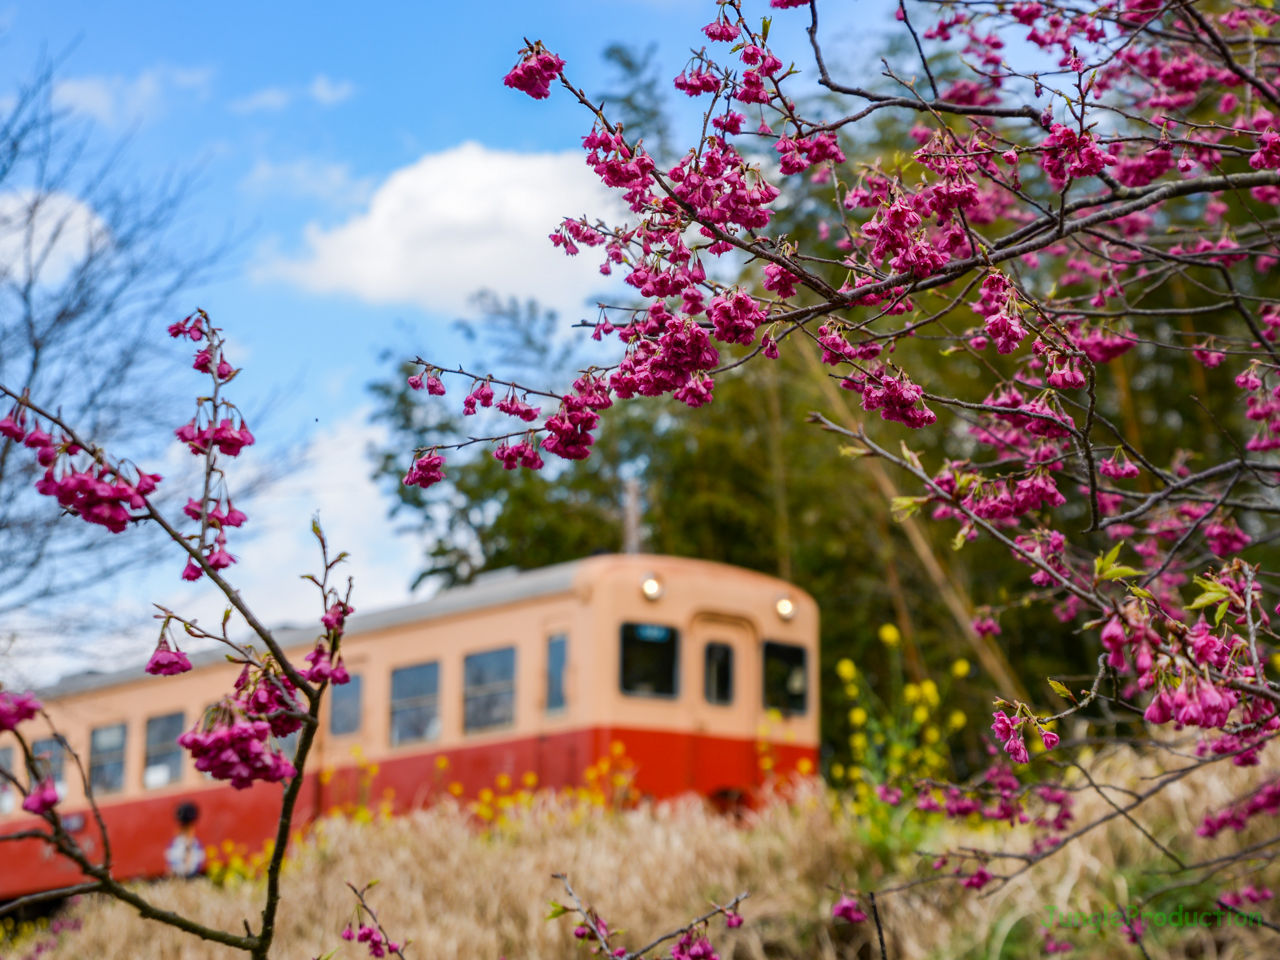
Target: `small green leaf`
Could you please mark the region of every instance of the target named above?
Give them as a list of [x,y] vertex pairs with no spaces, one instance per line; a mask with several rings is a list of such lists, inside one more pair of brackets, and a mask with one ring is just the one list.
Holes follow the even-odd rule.
[[907,447],[904,441],[900,445],[903,458],[913,467],[917,470],[923,472],[923,466],[921,461],[916,453]]
[[1220,625],[1230,605],[1230,601],[1226,600],[1221,603],[1217,609],[1215,615],[1215,627]]
[[569,908],[554,901],[550,901],[552,909],[545,919],[548,921],[556,919],[570,912]]
[[951,544],[953,551],[957,552],[962,549],[967,542],[968,538],[964,529],[958,532],[952,540]]
[[772,19],[767,17],[762,19],[761,37],[762,41],[767,41],[771,27]]
[[922,505],[928,502],[929,498],[925,497],[897,496],[891,499],[891,510],[894,521],[902,522],[917,513]]
[[1204,593],[1187,606],[1187,610],[1196,610],[1213,605],[1217,603],[1229,600],[1229,593],[1220,589],[1215,589]]
[[1144,571],[1139,570],[1125,565],[1119,565],[1109,569],[1102,574],[1101,579],[1108,581],[1125,577],[1141,575]]
[[1076,702],[1076,698],[1064,684],[1051,678],[1047,678],[1050,686],[1059,696],[1070,699],[1071,701]]

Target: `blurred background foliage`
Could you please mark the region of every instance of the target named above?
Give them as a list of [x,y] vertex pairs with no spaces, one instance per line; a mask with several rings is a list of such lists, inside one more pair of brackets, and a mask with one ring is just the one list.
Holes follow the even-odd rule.
[[[448,482],[428,493],[399,484],[414,449],[483,433],[483,417],[464,425],[451,413],[467,384],[455,376],[445,402],[407,390],[403,368],[372,386],[377,418],[389,428],[389,444],[373,453],[398,512],[431,543],[419,578],[464,584],[482,571],[514,566],[526,569],[622,548],[627,480],[639,481],[644,551],[730,563],[781,577],[812,593],[822,610],[822,723],[825,771],[833,779],[893,779],[869,734],[922,750],[927,726],[937,727],[945,766],[961,778],[987,762],[983,733],[999,679],[983,668],[968,621],[975,609],[990,607],[1003,631],[989,647],[1035,704],[1049,705],[1046,679],[1091,676],[1099,649],[1095,634],[1055,618],[1048,603],[1027,604],[1029,570],[987,538],[952,549],[956,525],[917,517],[915,543],[890,516],[888,483],[911,495],[901,475],[874,475],[879,466],[840,455],[841,441],[807,421],[814,410],[847,427],[861,420],[874,440],[893,451],[905,440],[934,472],[948,459],[983,458],[969,437],[963,411],[939,409],[938,424],[915,432],[861,413],[858,396],[840,390],[812,343],[793,337],[780,360],[750,363],[717,377],[714,403],[696,410],[666,399],[622,402],[604,413],[591,459],[508,473],[479,445],[449,459]],[[1196,457],[1250,436],[1229,366],[1207,371],[1186,352],[1185,365],[1150,362],[1155,347],[1143,344],[1099,369],[1099,410],[1127,439],[1158,465]],[[567,387],[577,371],[597,356],[588,340],[569,341],[556,317],[532,303],[504,303],[479,294],[482,319],[472,331],[491,372],[529,385]],[[980,327],[980,318],[961,305],[931,334],[900,341],[895,357],[929,391],[980,402],[1014,363],[992,351],[954,355],[951,348]],[[769,231],[835,263],[845,255],[834,183],[792,177]],[[615,44],[605,55],[620,70],[616,89],[605,96],[627,117],[629,132],[665,151],[674,125],[645,51]],[[910,159],[919,142],[887,110],[858,125],[858,140],[844,142],[852,178],[872,167],[914,178],[922,172]],[[1029,260],[1011,265],[1024,287],[1040,296],[1078,297],[1083,313],[1124,330],[1124,304],[1088,307],[1098,283],[1086,277],[1050,292],[1062,264],[1041,271]],[[1204,200],[1169,206],[1166,229],[1204,230]],[[1142,307],[1156,311],[1171,296],[1194,304],[1212,291],[1176,281],[1163,285]],[[902,695],[928,681],[942,694],[928,723],[904,720],[919,712]],[[1206,316],[1194,333],[1249,336],[1242,323],[1227,314]],[[864,713],[858,714],[836,664],[856,663]],[[1209,218],[1224,231],[1244,215],[1247,199],[1222,197],[1237,209]],[[1155,322],[1155,338],[1190,345],[1190,332]],[[915,296],[917,315],[929,314],[947,303],[936,293]],[[1103,552],[1111,545],[1103,533],[1084,538],[1065,531],[1087,549]],[[1059,515],[1086,525],[1084,502],[1077,496]],[[942,585],[952,586],[969,613],[963,618],[943,600]],[[758,271],[747,263],[738,280],[758,286]],[[1255,537],[1263,529],[1258,517],[1237,517]],[[1058,486],[1072,498],[1077,480],[1063,473]],[[934,73],[946,78],[949,61],[940,56]],[[1045,191],[1028,170],[1028,192]],[[810,114],[834,109],[818,98]],[[854,228],[870,211],[848,213]],[[742,350],[718,345],[725,360]],[[868,726],[865,711],[874,702],[877,712]],[[891,65],[908,52],[890,49]]]

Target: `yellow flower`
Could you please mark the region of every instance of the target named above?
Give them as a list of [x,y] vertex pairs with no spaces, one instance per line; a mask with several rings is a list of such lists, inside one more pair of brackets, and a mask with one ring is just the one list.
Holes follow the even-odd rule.
[[[901,743],[895,742],[890,747],[888,752],[890,757],[895,758],[901,758],[906,752],[906,747]],[[878,742],[883,742],[883,737],[881,737]]]
[[926,679],[920,685],[922,697],[928,705],[936,707],[940,702],[939,692],[936,683],[930,679]]
[[903,696],[906,703],[911,704],[915,703],[921,698],[921,687],[914,683],[907,683],[903,690]]
[[796,766],[797,772],[804,776],[809,775],[813,769],[812,761],[806,757],[802,757],[797,761]]
[[890,623],[886,623],[879,628],[878,635],[881,642],[887,646],[892,647],[896,646],[901,640],[901,634],[897,626]]
[[951,670],[953,676],[957,679],[967,677],[971,669],[970,663],[965,658],[959,658],[953,662]]
[[850,699],[857,699],[860,693],[858,685],[855,683],[848,683],[844,689],[846,697]]
[[532,788],[537,785],[538,779],[536,773],[530,771],[523,774],[522,781],[525,787]]
[[830,767],[830,772],[832,779],[837,780],[843,779],[845,772],[844,765],[838,762],[833,762]]
[[494,797],[494,792],[488,788],[483,788],[479,794],[479,799],[483,804],[487,804],[491,803]]
[[950,715],[948,719],[948,726],[955,730],[958,730],[964,727],[967,719],[963,711],[955,710]]
[[865,751],[868,744],[866,733],[859,732],[851,735],[850,740],[851,749],[857,752]]
[[856,727],[860,727],[865,724],[868,718],[867,711],[861,707],[856,707],[849,711],[849,722]]
[[1280,670],[1280,652],[1274,653],[1271,658],[1271,664],[1275,669]]
[[938,742],[940,738],[940,731],[932,725],[925,728],[922,734],[923,741],[927,744],[933,744]]
[[851,659],[843,658],[836,663],[836,673],[842,681],[848,683],[854,680],[857,675],[857,670],[855,665]]
[[441,755],[436,758],[435,763],[437,769],[442,770],[448,769],[450,761],[446,755]]
[[619,740],[613,740],[610,746],[610,752],[613,757],[621,757],[625,752],[625,746],[623,742]]
[[927,706],[920,704],[914,710],[912,716],[914,722],[918,724],[923,724],[927,719],[929,715],[929,711]]
[[759,760],[759,765],[760,769],[767,771],[771,770],[774,764],[773,758],[766,756],[762,756]]
[[509,789],[512,783],[511,778],[507,773],[499,773],[495,779],[495,783],[499,791],[505,791]]
[[463,785],[459,782],[451,782],[448,789],[451,794],[456,797],[460,796],[463,792]]

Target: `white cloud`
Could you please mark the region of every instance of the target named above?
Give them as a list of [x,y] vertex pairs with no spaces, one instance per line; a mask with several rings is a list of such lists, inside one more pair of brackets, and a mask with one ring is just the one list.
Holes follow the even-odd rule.
[[354,92],[354,85],[349,81],[334,81],[323,74],[318,74],[306,88],[269,87],[233,101],[227,106],[232,112],[242,114],[279,111],[288,107],[298,98],[306,96],[324,108],[334,106],[350,98]]
[[[317,592],[301,575],[322,572],[319,549],[310,529],[311,518],[318,513],[333,556],[345,550],[350,558],[334,572],[344,590],[347,576],[354,578],[353,604],[360,613],[401,605],[428,595],[422,590],[415,599],[408,589],[423,561],[421,540],[396,533],[398,522],[387,516],[389,501],[370,476],[373,469],[365,451],[371,442],[385,442],[385,429],[368,425],[368,409],[361,409],[313,435],[296,470],[242,506],[249,516],[248,524],[229,538],[229,549],[239,560],[226,573],[255,614],[269,626],[315,623],[320,613]],[[8,628],[17,639],[7,656],[4,637],[0,635],[0,679],[20,686],[49,684],[59,676],[88,668],[113,669],[144,662],[155,642],[153,601],[211,628],[220,622],[226,599],[205,579],[189,585],[179,579],[184,563],[175,548],[145,573],[112,581],[97,597],[83,598],[100,619],[127,627],[95,632],[92,642],[57,643],[37,615],[14,617]],[[193,460],[184,447],[174,443],[165,464],[156,464],[171,482],[177,482]],[[230,629],[233,637],[244,638],[248,630],[237,616]],[[269,457],[271,452],[254,446],[244,456]],[[210,646],[188,641],[196,649]]]
[[308,252],[300,258],[268,261],[258,276],[284,278],[312,291],[351,293],[371,303],[412,303],[432,312],[464,312],[471,294],[486,287],[503,296],[532,297],[563,310],[577,310],[586,298],[615,284],[599,274],[600,251],[588,249],[573,259],[551,245],[547,235],[566,216],[615,221],[620,216],[617,198],[597,181],[578,152],[526,154],[495,150],[470,142],[440,153],[430,154],[392,174],[375,192],[366,211],[329,230],[312,223],[305,230]]
[[[320,554],[309,527],[312,516],[318,514],[333,555],[346,550],[351,559],[336,570],[342,584],[349,575],[355,579],[354,605],[363,612],[409,602],[409,587],[423,559],[417,539],[396,534],[396,523],[387,516],[389,501],[370,477],[373,468],[365,453],[370,442],[385,441],[384,431],[367,423],[368,411],[362,409],[312,436],[299,467],[244,507],[250,518],[244,529],[249,539],[231,536],[230,550],[240,560],[228,572],[252,608],[268,624],[311,622],[318,616],[315,588],[299,578],[306,573],[321,572]],[[175,609],[189,610],[212,622],[226,603],[202,581],[193,588],[174,588]],[[175,584],[181,564],[176,561],[165,584]]]
[[320,74],[314,79],[308,89],[310,96],[318,103],[324,106],[333,106],[350,98],[354,91],[353,84],[349,81],[333,82],[326,75]]
[[373,181],[368,178],[354,178],[346,164],[326,163],[311,158],[285,163],[259,160],[241,183],[242,188],[256,194],[266,195],[271,194],[313,198],[319,199],[336,206],[347,207],[367,202],[373,191]]
[[262,90],[231,102],[228,108],[234,113],[247,113],[280,110],[288,106],[292,99],[292,94],[287,90],[272,87]]
[[182,69],[162,66],[146,70],[133,79],[116,76],[69,77],[55,82],[52,97],[56,106],[96,121],[107,127],[115,127],[151,120],[164,109],[166,92],[170,90],[200,90],[208,85],[213,73],[208,69]]
[[33,262],[40,262],[38,282],[44,284],[59,284],[87,254],[111,242],[107,226],[93,209],[74,196],[56,192],[42,196],[30,191],[0,192],[0,275],[21,282],[28,251]]

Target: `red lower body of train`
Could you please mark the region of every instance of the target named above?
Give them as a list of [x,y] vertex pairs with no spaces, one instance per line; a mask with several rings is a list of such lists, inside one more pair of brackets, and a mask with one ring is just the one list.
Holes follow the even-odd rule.
[[[324,814],[361,802],[389,802],[396,814],[422,808],[448,794],[449,785],[461,784],[463,798],[474,798],[505,773],[517,790],[525,773],[534,773],[541,789],[584,786],[584,771],[620,742],[635,771],[634,787],[644,798],[665,799],[693,791],[711,798],[748,797],[766,781],[761,758],[767,756],[770,776],[812,772],[818,756],[812,747],[770,743],[764,752],[756,741],[640,729],[596,728],[539,737],[503,741],[449,750],[398,755],[378,760],[376,772],[353,767],[306,775],[293,822],[295,831]],[[164,852],[176,832],[174,814],[178,805],[191,800],[200,807],[197,836],[208,847],[219,848],[227,842],[254,853],[275,836],[281,793],[279,785],[258,784],[240,792],[224,784],[188,792],[168,790],[153,799],[108,803],[101,808],[113,851],[113,875],[122,879],[161,877],[165,872]],[[0,844],[0,901],[83,882],[79,868],[37,839]],[[96,861],[101,855],[101,841],[92,817],[84,809],[61,809],[64,825]],[[31,828],[37,821],[25,816],[0,830],[0,835]],[[440,756],[448,757],[447,768],[436,764]]]

